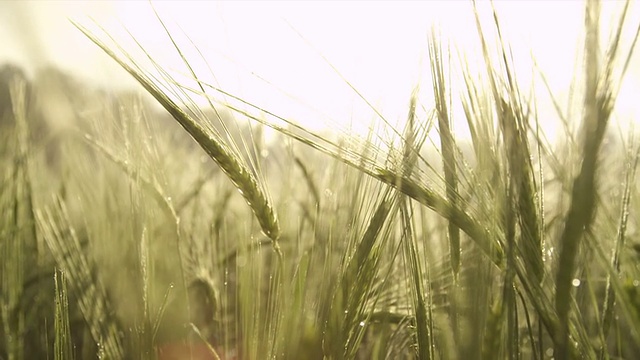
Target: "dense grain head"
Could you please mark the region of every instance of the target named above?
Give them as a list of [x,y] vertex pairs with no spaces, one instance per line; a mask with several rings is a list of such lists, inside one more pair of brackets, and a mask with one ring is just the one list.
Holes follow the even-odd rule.
[[253,211],[264,233],[273,240],[275,247],[280,236],[279,223],[272,206],[268,200],[264,191],[258,184],[255,178],[237,155],[233,154],[226,145],[209,132],[191,116],[183,110],[148,76],[134,64],[130,64],[125,60],[126,54],[119,56],[103,42],[80,25],[75,25],[86,34],[95,44],[99,46],[135,78],[172,116],[192,137],[202,148],[221,168],[237,188]]

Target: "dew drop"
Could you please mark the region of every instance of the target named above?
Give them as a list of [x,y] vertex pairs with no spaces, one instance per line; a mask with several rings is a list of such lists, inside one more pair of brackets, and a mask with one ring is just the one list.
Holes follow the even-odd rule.
[[554,352],[552,347],[546,349],[545,353],[548,357],[552,357]]
[[236,262],[237,266],[240,267],[244,267],[247,263],[247,257],[242,255],[241,255],[237,257]]
[[572,280],[572,285],[575,287],[579,287],[581,283],[582,282],[578,279],[576,278]]

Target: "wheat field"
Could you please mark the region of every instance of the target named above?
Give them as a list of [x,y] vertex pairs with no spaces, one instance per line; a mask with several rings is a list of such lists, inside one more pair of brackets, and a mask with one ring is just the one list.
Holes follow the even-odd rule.
[[[489,22],[477,14],[471,27],[482,56],[469,60],[434,29],[426,46],[428,79],[406,96],[406,115],[399,127],[384,117],[357,87],[342,79],[378,116],[366,135],[313,129],[211,83],[188,51],[157,14],[165,32],[160,34],[184,67],[179,74],[161,66],[142,42],[122,42],[95,24],[78,21],[73,26],[141,86],[138,91],[107,90],[54,67],[43,67],[33,74],[12,63],[0,67],[0,359],[610,359],[640,358],[640,183],[636,175],[640,147],[634,127],[621,131],[619,106],[638,109],[634,96],[619,97],[625,80],[640,64],[635,50],[640,25],[630,13],[632,2],[620,2],[614,21],[603,26],[601,1],[585,1],[578,54],[556,54],[578,59],[569,94],[561,99],[549,88],[544,101],[522,85],[499,15],[488,3],[467,4],[493,11]],[[549,113],[558,119],[562,132],[552,137],[544,124]],[[544,74],[537,74],[540,84],[548,84]],[[464,124],[463,137],[454,124]]]

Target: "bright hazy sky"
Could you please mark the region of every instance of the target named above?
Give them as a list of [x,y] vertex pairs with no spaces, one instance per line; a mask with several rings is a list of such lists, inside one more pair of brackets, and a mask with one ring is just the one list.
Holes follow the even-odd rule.
[[[353,2],[324,1],[320,2],[175,2],[154,2],[160,15],[180,39],[183,30],[204,55],[220,87],[268,109],[309,126],[323,121],[342,126],[352,120],[365,128],[375,116],[319,54],[326,57],[392,124],[405,118],[412,89],[420,81],[425,94],[430,93],[427,40],[433,25],[439,25],[443,36],[468,55],[471,65],[478,50],[478,38],[470,1]],[[24,64],[31,69],[50,63],[102,86],[130,87],[135,85],[131,79],[72,26],[67,17],[86,23],[89,16],[120,40],[127,38],[120,29],[127,28],[160,63],[179,72],[184,72],[147,1],[56,1],[16,2],[0,2],[0,62],[11,61]],[[528,89],[532,75],[532,53],[557,94],[566,94],[575,66],[576,52],[582,47],[583,1],[497,1],[496,6],[504,33],[512,46],[522,89]],[[631,76],[625,82],[619,109],[623,118],[638,117],[637,101],[632,100],[640,91],[640,57],[636,56]],[[196,52],[187,52],[192,64],[205,78],[214,82]],[[605,2],[603,33],[608,34],[607,20],[623,2]],[[629,24],[638,26],[640,8],[634,3]],[[421,100],[428,109],[434,104],[427,95]],[[486,1],[479,7],[488,14]],[[181,41],[185,48],[193,48],[187,41]],[[459,115],[457,127],[463,126]],[[454,67],[458,60],[454,53]]]

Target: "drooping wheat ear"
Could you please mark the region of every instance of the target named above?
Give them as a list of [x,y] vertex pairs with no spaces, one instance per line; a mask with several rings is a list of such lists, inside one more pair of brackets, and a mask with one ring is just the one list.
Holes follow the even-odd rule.
[[81,25],[75,23],[73,24],[139,82],[169,113],[191,136],[224,172],[241,194],[251,208],[263,231],[273,242],[274,249],[279,252],[277,241],[280,236],[279,222],[272,206],[252,174],[228,148],[208,132],[203,127],[172,100],[167,95],[151,78],[140,69],[130,64],[122,57],[118,55],[103,42]]

